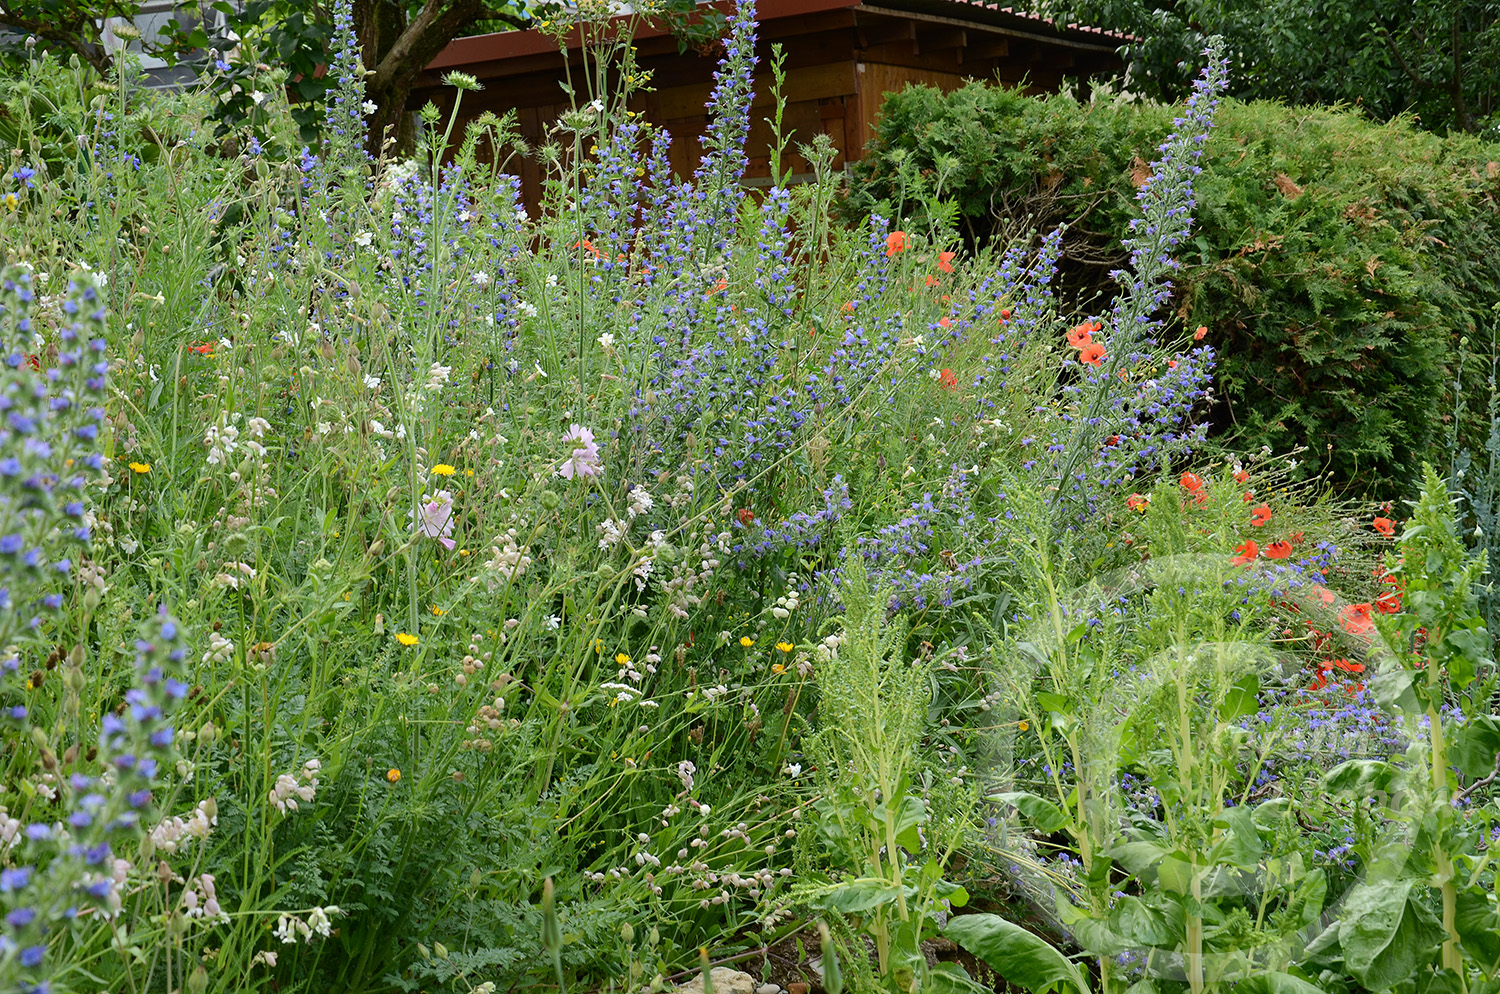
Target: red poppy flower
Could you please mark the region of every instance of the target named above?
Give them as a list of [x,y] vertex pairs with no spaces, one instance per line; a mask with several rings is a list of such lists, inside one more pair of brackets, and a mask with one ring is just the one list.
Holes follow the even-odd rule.
[[188,346],[188,351],[203,355],[212,355],[216,343],[212,342],[199,342]]
[[740,508],[735,516],[742,525],[747,526],[754,522],[755,518],[754,512],[748,508]]
[[1233,477],[1235,481],[1242,484],[1248,481],[1250,477],[1249,472],[1243,469],[1239,469],[1234,473]]
[[938,322],[939,326],[946,328],[950,328],[952,323],[951,318],[944,316]]
[[938,277],[928,274],[924,280],[924,286],[930,288],[938,286],[941,282]]
[[1083,363],[1098,367],[1107,356],[1104,346],[1098,343],[1092,343],[1085,346],[1079,354],[1079,361]]
[[709,293],[711,295],[723,292],[728,288],[728,283],[727,279],[719,278]]
[[1340,622],[1345,631],[1354,635],[1366,635],[1373,629],[1372,606],[1369,602],[1346,605],[1339,613]]
[[956,252],[940,252],[938,258],[938,268],[941,272],[948,273],[954,272],[952,262],[956,256]]
[[1196,330],[1193,337],[1195,341],[1200,341],[1205,338],[1208,330],[1205,326],[1199,326]]
[[28,354],[26,357],[27,362],[31,369],[35,371],[41,371],[41,365],[39,356]]
[[1331,661],[1331,666],[1345,672],[1358,674],[1364,672],[1365,666],[1362,664],[1351,662],[1346,659],[1336,659]]
[[1313,595],[1325,605],[1329,605],[1333,604],[1336,598],[1333,592],[1325,587],[1319,586],[1315,586],[1312,591]]
[[952,370],[948,368],[941,369],[938,384],[945,389],[950,391],[956,389],[958,381]]
[[1268,505],[1263,504],[1251,510],[1251,520],[1250,524],[1254,527],[1263,527],[1271,516],[1271,511]]
[[1105,443],[1106,447],[1114,447],[1118,445],[1122,437],[1116,434],[1117,435],[1112,435],[1106,438]]
[[1302,543],[1304,536],[1304,532],[1300,530],[1288,536],[1287,539],[1293,546],[1297,546]]
[[890,233],[886,240],[886,254],[888,258],[892,257],[902,251],[906,246],[907,237],[904,231],[898,230]]
[[1184,472],[1180,477],[1179,482],[1182,487],[1191,493],[1197,493],[1202,491],[1204,486],[1202,478],[1193,473],[1189,472]]
[[1070,329],[1067,333],[1067,341],[1070,347],[1082,349],[1092,344],[1092,325],[1086,322]]
[[1389,591],[1375,598],[1374,605],[1379,612],[1385,614],[1392,614],[1399,613],[1402,607],[1400,591]]
[[1000,310],[999,314],[1001,322],[1009,321],[1012,315],[1012,311],[1008,308]]
[[1247,565],[1255,561],[1259,554],[1259,547],[1257,543],[1248,539],[1235,550],[1237,555],[1231,559],[1231,565]]
[[1394,523],[1388,518],[1376,516],[1373,520],[1372,524],[1376,531],[1384,537],[1394,537]]
[[1137,493],[1133,493],[1126,499],[1127,508],[1144,514],[1149,504],[1149,498]]
[[1283,540],[1271,543],[1264,549],[1264,555],[1269,559],[1277,559],[1277,560],[1289,558],[1293,552],[1293,548],[1291,544]]

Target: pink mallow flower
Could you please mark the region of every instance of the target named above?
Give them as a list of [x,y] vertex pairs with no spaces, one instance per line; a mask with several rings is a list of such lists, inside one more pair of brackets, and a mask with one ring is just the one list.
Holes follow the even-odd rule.
[[440,490],[425,503],[420,505],[416,514],[415,531],[422,536],[436,539],[449,551],[453,550],[457,544],[449,537],[453,530],[453,505],[450,492]]
[[570,457],[562,462],[557,469],[558,475],[569,479],[596,476],[602,472],[602,463],[592,430],[574,423],[564,437],[565,442],[575,443],[575,447]]

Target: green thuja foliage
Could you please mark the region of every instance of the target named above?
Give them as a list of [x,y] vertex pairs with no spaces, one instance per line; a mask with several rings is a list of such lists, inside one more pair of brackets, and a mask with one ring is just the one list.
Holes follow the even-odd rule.
[[[1488,425],[1476,416],[1451,425],[1453,371],[1460,339],[1491,341],[1500,297],[1500,147],[1465,136],[1440,137],[1418,131],[1408,119],[1376,125],[1351,109],[1291,109],[1271,103],[1225,101],[1196,180],[1196,222],[1191,241],[1182,247],[1170,308],[1186,331],[1202,326],[1220,361],[1212,430],[1241,447],[1304,448],[1302,475],[1325,471],[1347,493],[1414,491],[1412,468],[1424,458],[1438,459],[1442,444],[1456,429],[1470,449],[1480,450]],[[1121,244],[1157,147],[1173,127],[1174,108],[1098,96],[1084,104],[1070,96],[1035,97],[977,81],[947,95],[919,86],[890,96],[845,208],[851,213],[903,214],[910,229],[952,224],[974,244],[1011,235],[1025,226],[1068,224],[1060,283],[1079,313],[1094,313],[1127,255]]]

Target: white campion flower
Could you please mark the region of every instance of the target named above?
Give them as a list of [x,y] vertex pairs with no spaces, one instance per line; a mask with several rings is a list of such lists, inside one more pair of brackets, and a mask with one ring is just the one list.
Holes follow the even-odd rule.
[[204,664],[219,663],[227,663],[232,659],[235,649],[234,644],[229,640],[225,638],[218,632],[211,632],[209,636],[209,648],[200,659]]
[[644,487],[637,485],[630,491],[627,508],[628,515],[632,518],[650,512],[654,506],[654,498]]
[[598,545],[599,549],[608,549],[619,543],[623,539],[628,527],[625,523],[611,518],[607,518],[595,526],[597,533],[601,535]]
[[300,772],[302,783],[293,774],[281,774],[277,779],[270,794],[270,803],[284,814],[298,809],[298,801],[309,803],[314,800],[321,764],[318,759],[309,759]]
[[208,450],[206,460],[208,465],[226,464],[238,447],[239,430],[232,425],[210,425],[205,432],[203,443]]

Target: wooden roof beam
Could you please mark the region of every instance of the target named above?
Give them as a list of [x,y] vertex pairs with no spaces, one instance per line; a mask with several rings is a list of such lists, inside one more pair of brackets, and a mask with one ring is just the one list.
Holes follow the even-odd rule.
[[874,18],[858,17],[856,21],[857,40],[861,49],[869,48],[900,41],[911,41],[915,46],[917,39],[917,23],[913,20],[902,18]]
[[965,29],[953,27],[927,27],[916,31],[914,42],[914,54],[920,55],[926,52],[954,49],[958,50],[958,62],[962,63],[963,51],[967,43],[967,33]]

